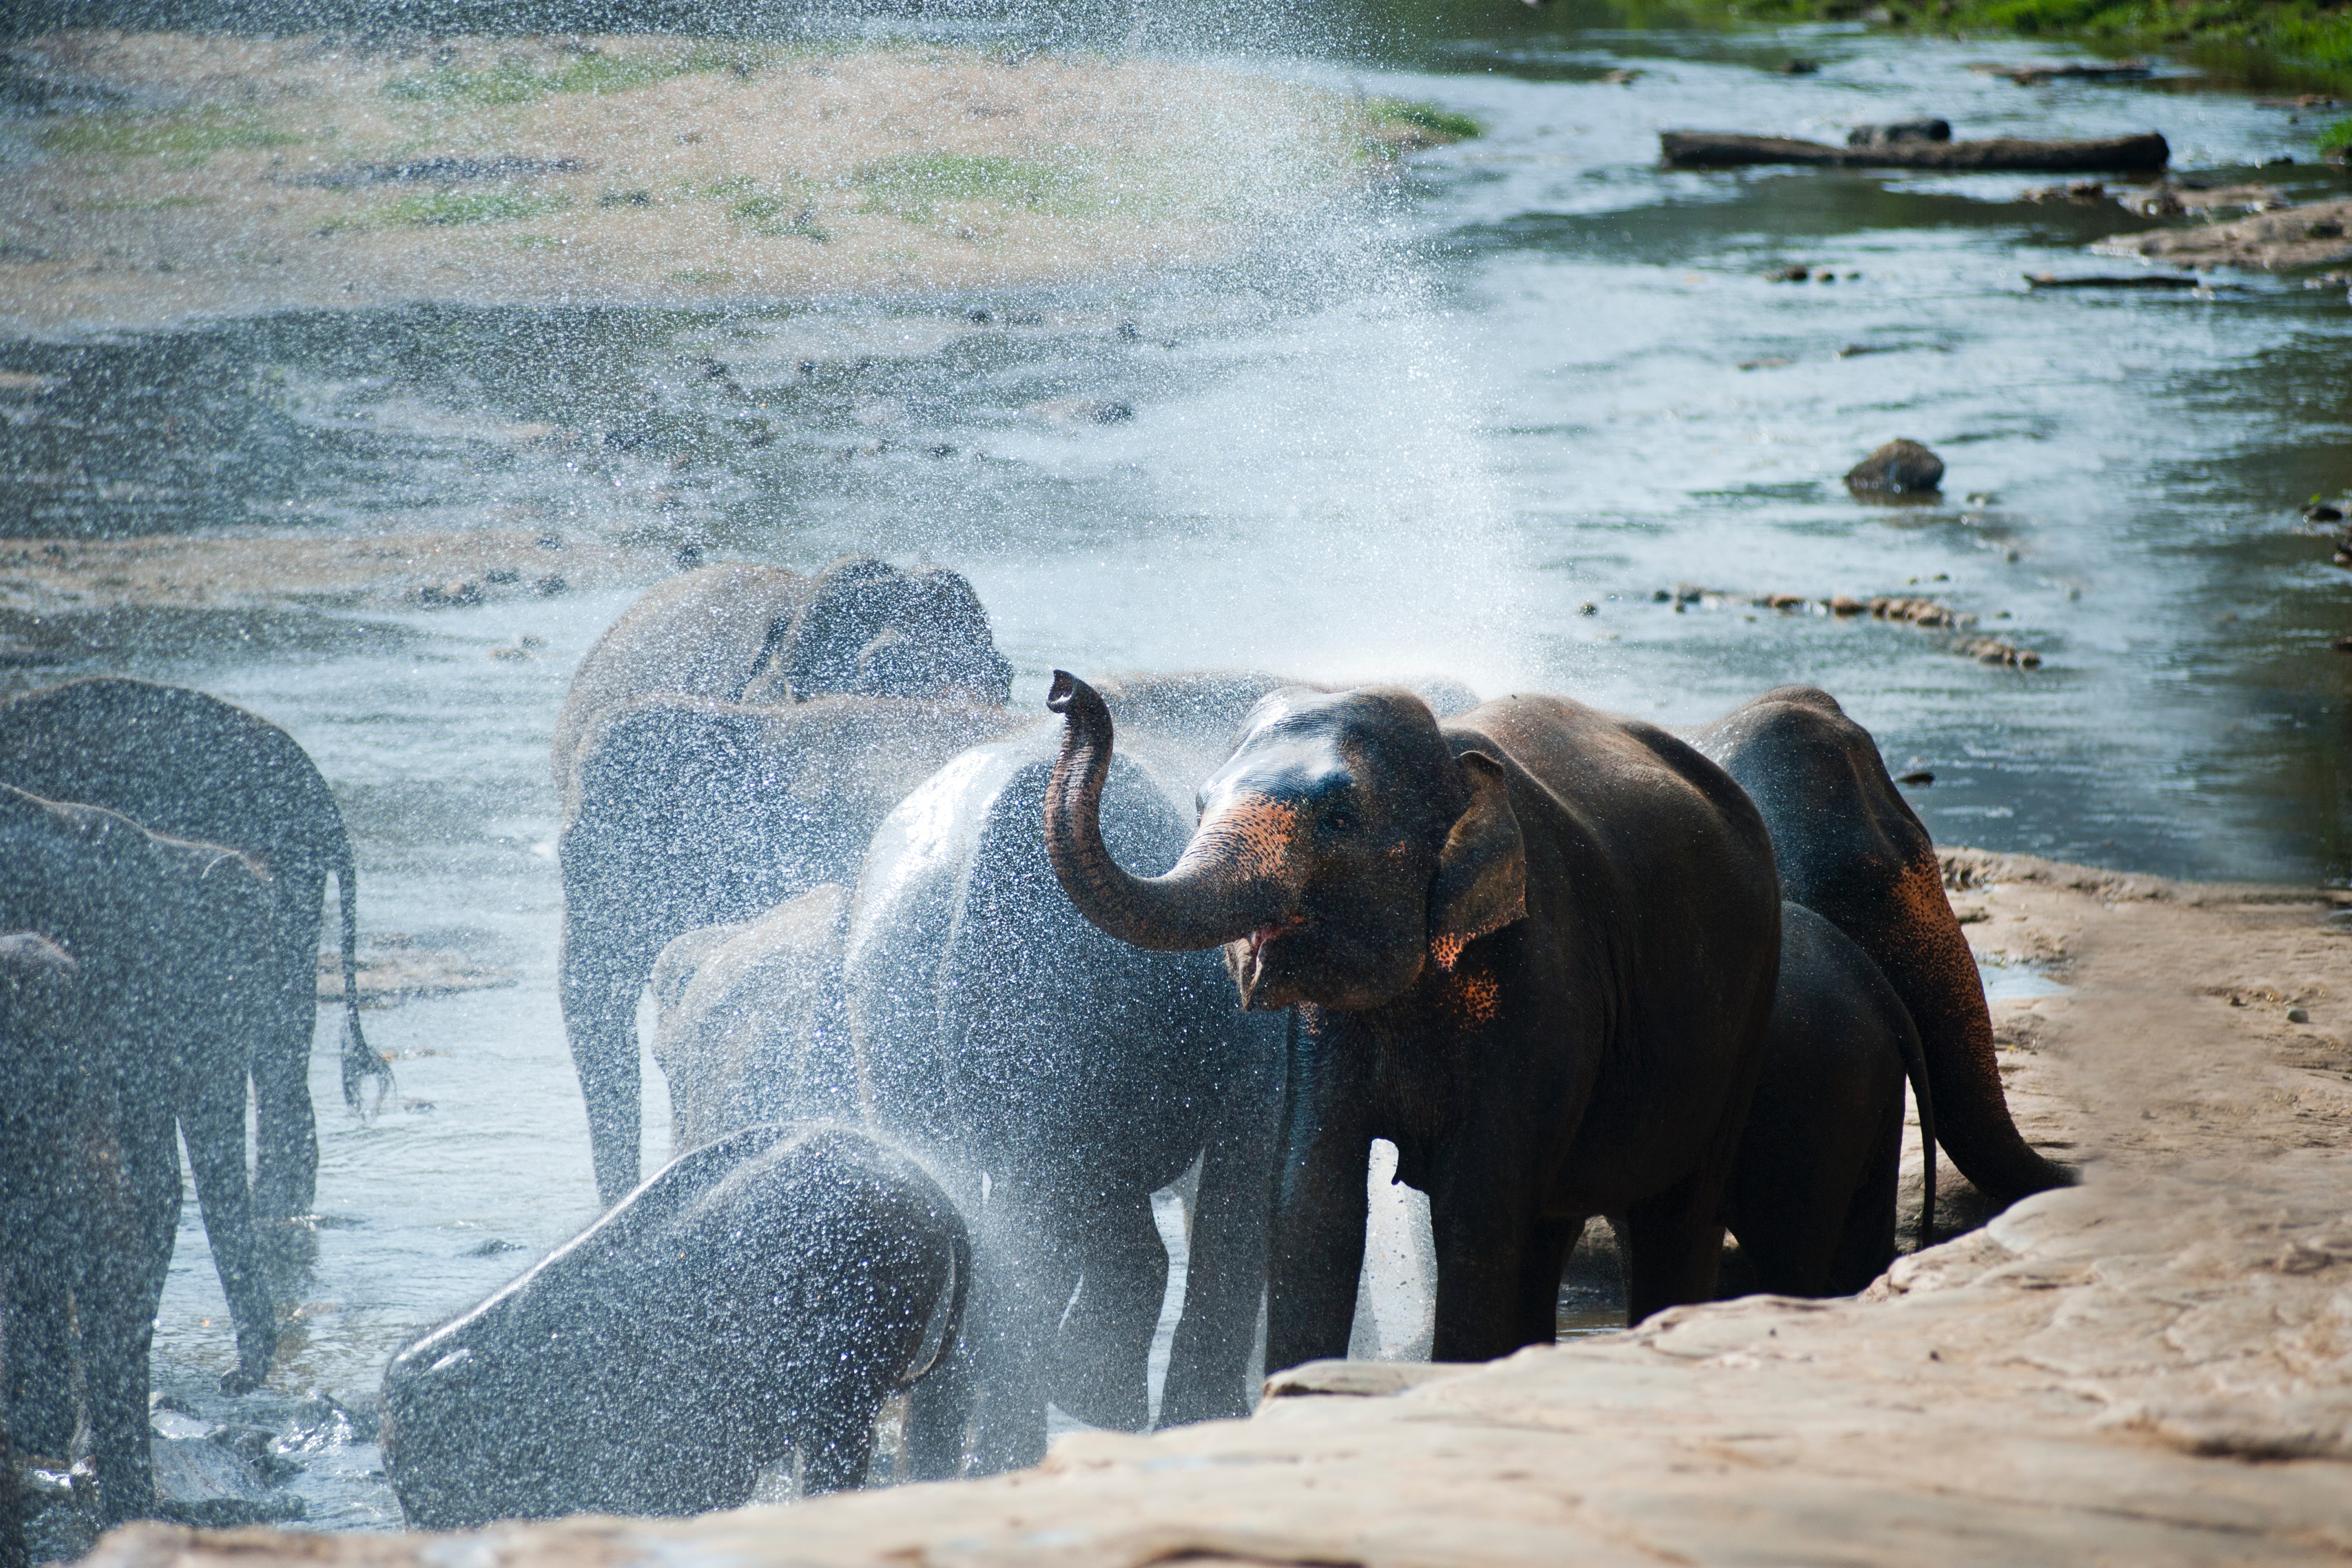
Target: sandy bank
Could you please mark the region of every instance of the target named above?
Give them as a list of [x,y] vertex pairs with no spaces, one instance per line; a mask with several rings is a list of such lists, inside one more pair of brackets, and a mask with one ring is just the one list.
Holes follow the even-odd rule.
[[993,55],[940,48],[800,49],[659,37],[459,38],[390,47],[318,37],[275,40],[69,32],[18,47],[18,68],[74,110],[27,121],[0,195],[0,321],[16,332],[158,324],[187,316],[427,300],[527,303],[642,303],[1014,286],[1223,257],[1273,222],[1313,206],[1433,133],[1389,107],[1215,68],[1087,56]]
[[1040,1469],[984,1482],[911,1488],[676,1523],[583,1520],[450,1539],[201,1533],[146,1525],[112,1535],[92,1561],[110,1567],[254,1563],[1137,1564],[1168,1562],[1363,1563],[2341,1562],[2352,1550],[2352,1008],[2339,981],[2352,932],[2326,895],[2190,885],[1956,850],[1948,860],[1953,900],[1980,955],[2056,967],[2066,993],[1995,1005],[2005,1076],[2028,1137],[2091,1168],[2085,1186],[2039,1197],[1895,1268],[1863,1299],[1819,1304],[1760,1298],[1668,1312],[1635,1331],[1528,1352],[1484,1368],[1310,1369],[1255,1417],[1147,1438],[1091,1435],[1065,1440]]

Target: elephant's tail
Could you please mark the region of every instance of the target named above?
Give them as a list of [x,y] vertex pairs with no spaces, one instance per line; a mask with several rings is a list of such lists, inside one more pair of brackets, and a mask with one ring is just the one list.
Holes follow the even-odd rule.
[[908,1371],[900,1381],[900,1388],[910,1388],[934,1371],[953,1352],[960,1334],[972,1271],[971,1245],[967,1229],[960,1221],[953,1231],[949,1310],[942,1325],[939,1346],[930,1356]]
[[357,982],[356,874],[354,858],[346,834],[337,867],[338,896],[341,918],[341,971],[344,1016],[344,1029],[341,1058],[342,1096],[349,1107],[362,1110],[362,1084],[369,1078],[380,1080],[376,1104],[380,1107],[392,1091],[394,1079],[388,1064],[367,1046],[360,1018]]
[[1923,1201],[1915,1251],[1933,1246],[1937,1197],[1937,1145],[1933,1098],[1923,1045],[1907,1008],[1903,1008],[1900,1015],[1897,1044],[1913,1092],[1921,1136],[1923,1161]]
[[1906,865],[1894,889],[1894,927],[1863,942],[1913,1016],[1942,1122],[1942,1145],[1969,1181],[1995,1202],[2006,1205],[2035,1192],[2074,1184],[2075,1173],[2045,1158],[2024,1141],[2007,1107],[1994,1047],[1990,1012],[1971,951],[1945,895],[1940,864],[1929,849]]

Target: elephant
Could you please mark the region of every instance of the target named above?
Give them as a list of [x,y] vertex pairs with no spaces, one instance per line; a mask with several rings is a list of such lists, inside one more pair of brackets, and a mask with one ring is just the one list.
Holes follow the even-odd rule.
[[652,984],[657,1012],[652,1053],[669,1085],[675,1155],[759,1121],[803,1119],[855,1121],[860,1113],[840,975],[850,889],[830,882],[784,903],[757,921],[689,931],[669,942],[655,963]]
[[2073,1173],[2027,1146],[2009,1112],[1994,1052],[1990,1013],[1973,957],[1946,895],[1939,861],[1929,836],[1891,780],[1873,738],[1826,692],[1811,687],[1784,687],[1767,693],[1688,737],[1693,746],[1720,764],[1748,792],[1768,826],[1786,897],[1828,918],[1867,954],[1904,1004],[1918,1032],[1933,1093],[1938,1137],[1962,1174],[1991,1202],[2003,1207],[2030,1194],[2073,1183]]
[[1883,1271],[1895,1258],[1897,1177],[1903,1141],[1903,1088],[1907,1078],[1916,1099],[1925,1150],[1925,1195],[1919,1245],[1930,1244],[1935,1201],[1935,1111],[1922,1047],[1906,1009],[1867,954],[1827,920],[1803,906],[1783,900],[1780,966],[1762,1072],[1739,1142],[1725,1216],[1756,1289],[1809,1297],[1857,1293]]
[[[978,1221],[979,1280],[962,1355],[915,1409],[910,1439],[918,1475],[954,1475],[961,1466],[968,1406],[977,1406],[972,1464],[982,1473],[1032,1464],[1045,1451],[1047,1399],[1094,1425],[1137,1429],[1148,1424],[1146,1362],[1166,1290],[1167,1259],[1150,1200],[1200,1161],[1183,1301],[1160,1406],[1163,1426],[1246,1413],[1254,1400],[1248,1374],[1264,1283],[1271,1163],[1280,1107],[1280,1020],[1241,1011],[1210,953],[1143,952],[1096,931],[1057,887],[1035,828],[1056,763],[1054,734],[1044,731],[966,752],[900,803],[875,834],[852,910],[843,973],[860,1086],[876,1124],[933,1158]],[[1124,858],[1157,869],[1173,863],[1190,833],[1189,777],[1155,774],[1123,753],[1105,784],[1107,829]],[[1168,698],[1184,677],[1145,684]]]
[[592,648],[573,679],[553,735],[553,766],[564,817],[558,847],[565,899],[560,997],[587,1110],[598,1192],[610,1205],[637,1182],[639,1104],[634,1010],[656,958],[667,942],[696,928],[743,922],[824,881],[854,884],[867,837],[905,793],[958,752],[1034,721],[1003,709],[1012,672],[990,643],[985,615],[963,578],[937,566],[903,573],[866,557],[849,557],[813,578],[758,565],[710,567],[683,575],[644,596]]
[[968,1235],[953,1203],[914,1159],[852,1130],[813,1124],[770,1124],[740,1130],[674,1160],[582,1234],[483,1303],[397,1353],[384,1373],[381,1437],[388,1476],[411,1526],[440,1530],[577,1512],[683,1515],[743,1504],[763,1468],[797,1448],[806,1493],[862,1485],[882,1400],[924,1377],[953,1344],[971,1269]]
[[121,813],[160,835],[226,846],[257,859],[270,874],[282,931],[271,948],[279,963],[264,1003],[252,1069],[257,1131],[255,1207],[266,1220],[309,1214],[315,1197],[318,1143],[308,1072],[318,1013],[316,968],[326,879],[339,879],[344,1018],[341,1066],[344,1096],[356,1108],[364,1079],[389,1082],[389,1068],[367,1047],[357,1009],[355,875],[351,842],[331,790],[302,747],[274,723],[197,690],[120,677],[93,676],[0,701],[0,781],[45,798],[85,804]]
[[[53,803],[0,784],[0,927],[40,933],[69,960],[81,995],[72,1039],[44,1045],[49,1062],[68,1049],[73,1072],[87,1075],[78,1115],[110,1100],[112,1159],[81,1152],[108,1170],[104,1214],[67,1212],[23,1234],[83,1243],[113,1261],[78,1269],[40,1262],[40,1247],[11,1262],[6,1318],[6,1407],[16,1443],[34,1453],[62,1454],[75,1426],[68,1316],[79,1318],[101,1515],[108,1523],[153,1511],[147,1440],[148,1345],[176,1234],[183,1186],[175,1131],[184,1135],[211,1246],[236,1331],[237,1363],[221,1380],[226,1393],[257,1387],[274,1359],[278,1331],[258,1253],[246,1168],[245,1112],[252,1020],[268,1016],[282,977],[284,921],[267,873],[229,847],[170,839],[100,807]],[[0,1164],[17,1171],[58,1163],[55,1123],[22,1130],[38,1152],[6,1149]],[[7,1100],[17,1100],[16,1073],[56,1080],[40,1050],[11,1059]],[[26,1089],[26,1103],[59,1103],[55,1091]],[[90,1325],[121,1314],[123,1328],[96,1333]],[[129,1205],[128,1232],[113,1219],[118,1202]]]
[[1589,1215],[1625,1215],[1629,1321],[1712,1295],[1721,1251],[1723,1206],[1763,1054],[1779,963],[1780,898],[1766,826],[1744,792],[1715,764],[1664,731],[1557,697],[1516,695],[1441,722],[1424,700],[1398,688],[1276,691],[1253,709],[1226,763],[1202,786],[1200,823],[1169,873],[1141,878],[1121,867],[1105,843],[1097,817],[1115,742],[1112,716],[1092,688],[1057,670],[1047,701],[1066,721],[1042,819],[1055,879],[1088,921],[1129,945],[1171,952],[1222,947],[1241,1003],[1253,1010],[1292,1009],[1268,1286],[1268,1369],[1346,1353],[1364,1244],[1368,1146],[1383,1135],[1399,1148],[1399,1176],[1429,1194],[1439,1267],[1433,1357],[1479,1361],[1553,1338],[1561,1266]]

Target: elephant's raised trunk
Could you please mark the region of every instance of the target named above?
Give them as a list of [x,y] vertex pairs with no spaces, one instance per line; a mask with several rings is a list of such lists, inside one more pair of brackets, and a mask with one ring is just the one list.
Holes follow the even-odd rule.
[[1258,798],[1244,821],[1229,810],[1197,831],[1176,866],[1161,878],[1138,878],[1118,866],[1100,836],[1099,808],[1113,749],[1113,723],[1100,695],[1066,671],[1055,670],[1046,705],[1067,719],[1063,741],[1045,800],[1044,823],[1049,858],[1063,889],[1086,918],[1108,935],[1153,952],[1208,950],[1288,921],[1296,910],[1297,889],[1282,872],[1295,813],[1280,803]]

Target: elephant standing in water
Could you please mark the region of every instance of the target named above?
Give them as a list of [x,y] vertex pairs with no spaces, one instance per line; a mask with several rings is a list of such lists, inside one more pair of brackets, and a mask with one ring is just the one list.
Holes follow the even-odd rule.
[[1381,1135],[1398,1145],[1400,1178],[1429,1194],[1439,1264],[1433,1357],[1485,1360],[1552,1337],[1565,1252],[1592,1214],[1624,1215],[1631,1320],[1713,1294],[1727,1185],[1759,1071],[1780,953],[1780,889],[1763,820],[1727,774],[1665,731],[1550,697],[1490,701],[1443,724],[1421,699],[1399,689],[1275,692],[1254,709],[1228,762],[1202,785],[1201,823],[1172,870],[1153,879],[1120,868],[1097,821],[1112,759],[1113,719],[1094,690],[1058,671],[1049,702],[1068,719],[1043,820],[1055,874],[1076,908],[1105,932],[1140,948],[1178,952],[1222,946],[1244,1006],[1296,1009],[1279,1159],[1269,1289],[1268,1368],[1346,1353],[1364,1244],[1368,1146]]
[[[5,1405],[15,1444],[32,1454],[64,1455],[74,1433],[77,1381],[86,1399],[103,1519],[109,1523],[153,1510],[148,1442],[148,1349],[176,1231],[183,1193],[177,1132],[184,1134],[208,1236],[236,1330],[237,1364],[221,1382],[232,1393],[258,1385],[276,1354],[276,1323],[259,1263],[245,1165],[246,1090],[254,1020],[268,1016],[283,973],[285,927],[268,876],[233,849],[161,837],[114,812],[51,803],[0,784],[0,927],[37,933],[55,949],[19,951],[1,1093],[13,1207],[5,1238]],[[76,1322],[84,1375],[73,1376]]]
[[1824,916],[1868,955],[1906,1008],[1921,1039],[1941,1144],[1970,1183],[1997,1205],[2073,1181],[2072,1173],[2028,1147],[2009,1113],[1994,1052],[1990,1014],[1971,951],[1949,905],[1933,841],[1891,781],[1874,740],[1826,691],[1790,686],[1769,692],[1689,737],[1694,747],[1717,762],[1748,793],[1768,825],[1786,898]]
[[722,566],[689,573],[639,600],[591,650],[575,677],[554,733],[554,769],[564,816],[558,849],[566,904],[560,995],[587,1108],[599,1192],[609,1205],[636,1184],[640,1110],[635,1009],[656,956],[671,939],[700,927],[743,922],[823,882],[854,884],[872,829],[906,794],[957,752],[1033,722],[1004,709],[1011,670],[991,644],[986,618],[967,582],[944,567],[901,572],[866,557],[850,557],[813,578],[762,566]]
[[366,1046],[357,1010],[355,875],[349,837],[330,788],[302,748],[278,725],[197,690],[123,678],[81,679],[0,702],[0,781],[47,799],[86,804],[122,814],[159,835],[226,846],[258,861],[274,884],[280,932],[270,949],[276,966],[257,1016],[252,1069],[257,1133],[253,1201],[265,1220],[310,1213],[315,1195],[318,1143],[308,1073],[318,1014],[316,971],[326,879],[339,879],[344,1014],[342,1076],[345,1099],[356,1106],[362,1079],[389,1079],[388,1068]]
[[918,1163],[886,1145],[844,1128],[767,1124],[737,1131],[675,1160],[585,1231],[486,1302],[397,1354],[384,1374],[383,1440],[387,1473],[412,1527],[446,1529],[579,1512],[682,1515],[743,1504],[764,1468],[797,1448],[806,1493],[862,1485],[881,1401],[922,1379],[953,1344],[972,1265],[964,1226],[953,1204]]
[[[918,1475],[954,1475],[962,1460],[968,1402],[977,1400],[976,1467],[985,1473],[1034,1463],[1045,1451],[1047,1399],[1091,1424],[1138,1430],[1148,1423],[1146,1360],[1164,1298],[1168,1261],[1150,1199],[1199,1161],[1184,1295],[1160,1408],[1163,1425],[1245,1414],[1252,1401],[1248,1372],[1265,1276],[1266,1207],[1280,1102],[1281,1020],[1240,1010],[1211,954],[1144,952],[1096,931],[1057,887],[1036,829],[1055,766],[1054,737],[1046,731],[967,752],[902,802],[877,832],[851,915],[843,973],[861,1085],[878,1126],[930,1154],[978,1221],[979,1279],[963,1354],[918,1402],[910,1432]],[[1106,828],[1122,858],[1156,871],[1174,863],[1192,819],[1177,790],[1122,756],[1103,787]]]

